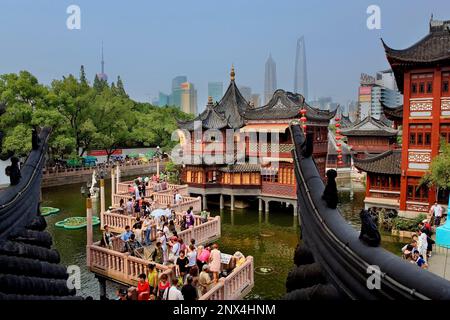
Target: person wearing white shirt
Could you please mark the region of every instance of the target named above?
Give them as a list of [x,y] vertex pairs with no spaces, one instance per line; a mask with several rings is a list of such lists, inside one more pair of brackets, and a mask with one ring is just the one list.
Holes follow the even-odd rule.
[[178,204],[181,202],[183,197],[182,196],[178,191],[175,195],[175,203]]
[[181,292],[177,287],[178,281],[178,279],[174,278],[172,281],[172,285],[168,291],[167,294],[167,299],[165,300],[184,300],[184,298]]
[[434,222],[436,227],[440,225],[442,214],[443,209],[442,208],[437,202],[438,201],[435,201],[433,206],[430,208],[430,212],[433,217],[434,215]]
[[418,241],[418,245],[417,249],[418,249],[420,256],[421,254],[423,258],[426,262],[427,260],[427,249],[428,247],[427,234],[423,232],[419,229],[418,233],[419,233]]

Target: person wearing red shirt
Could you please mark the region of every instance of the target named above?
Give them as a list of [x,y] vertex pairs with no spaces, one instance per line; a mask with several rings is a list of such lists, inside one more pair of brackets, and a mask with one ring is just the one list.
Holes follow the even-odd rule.
[[148,281],[146,279],[146,275],[143,273],[139,275],[138,280],[139,278],[137,289],[138,295],[143,292],[148,292],[149,294],[150,289]]

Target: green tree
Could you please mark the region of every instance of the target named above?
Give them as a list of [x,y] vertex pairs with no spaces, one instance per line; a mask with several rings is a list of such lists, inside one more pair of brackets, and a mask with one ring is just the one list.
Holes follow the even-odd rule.
[[49,103],[52,103],[54,108],[56,108],[67,121],[71,129],[70,134],[74,137],[75,141],[76,151],[80,150],[79,155],[81,156],[90,148],[94,132],[95,134],[95,126],[90,116],[90,109],[95,98],[95,93],[90,87],[85,85],[76,79],[72,74],[60,80],[54,80],[51,85],[51,92],[48,98]]
[[102,79],[98,79],[100,78],[96,75],[94,79],[93,85],[93,89],[94,89],[96,93],[100,93],[107,88],[108,88],[108,84],[106,80]]
[[96,100],[92,109],[92,116],[96,121],[96,129],[94,145],[98,148],[105,150],[108,162],[110,157],[118,148],[127,144],[130,140],[130,132],[133,124],[132,113],[132,103],[129,99],[125,99],[118,96],[114,96],[111,90],[106,90],[96,97]]
[[436,197],[440,189],[450,189],[450,144],[445,142],[445,140],[441,140],[440,148],[440,153],[433,159],[430,166],[430,170],[422,178],[421,182],[427,184],[429,187],[434,186],[436,189]]
[[17,74],[5,74],[0,76],[0,102],[6,105],[6,111],[0,118],[0,131],[4,132],[5,138],[2,149],[2,154],[13,152],[17,155],[23,156],[29,153],[31,146],[31,130],[33,115],[39,108],[43,107],[45,97],[48,91],[43,85],[39,84],[38,80],[30,73],[26,71],[22,71]]
[[128,98],[129,97],[124,88],[124,85],[122,80],[120,76],[118,76],[116,86],[118,95]]

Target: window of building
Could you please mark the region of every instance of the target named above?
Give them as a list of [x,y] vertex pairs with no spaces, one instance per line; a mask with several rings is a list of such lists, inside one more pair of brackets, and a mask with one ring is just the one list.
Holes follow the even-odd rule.
[[440,130],[441,137],[448,143],[450,143],[450,124],[442,124]]
[[430,147],[431,145],[431,125],[410,125],[409,143],[409,147]]
[[449,81],[444,81],[443,83],[442,90],[444,93],[448,93],[449,91]]
[[448,96],[448,95],[450,91],[449,87],[450,79],[450,72],[443,72],[442,75],[442,94]]
[[423,96],[427,96],[432,95],[433,87],[433,73],[425,73],[421,74],[412,74],[411,77],[411,95],[412,97]]
[[420,84],[419,82],[419,93],[424,93],[425,91],[425,85],[422,81]]
[[[428,187],[424,185],[413,184],[409,184],[409,182],[408,181],[407,192],[407,200],[410,201],[424,202],[428,202]],[[416,182],[411,182],[414,183]]]

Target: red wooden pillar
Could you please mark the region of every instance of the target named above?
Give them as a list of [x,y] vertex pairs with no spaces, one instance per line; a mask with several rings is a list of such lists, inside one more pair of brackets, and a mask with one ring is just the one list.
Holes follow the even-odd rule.
[[[432,159],[439,154],[440,134],[440,126],[441,106],[442,84],[442,77],[441,68],[437,67],[434,72],[433,83],[433,94],[432,117],[432,122],[431,145],[431,157]],[[428,203],[431,205],[436,200],[436,190],[434,187],[430,189],[428,195]]]
[[366,197],[369,197],[370,195],[370,186],[371,184],[370,173],[367,173],[366,184]]
[[407,186],[408,164],[409,135],[409,127],[410,105],[410,86],[411,75],[409,71],[404,73],[404,97],[403,120],[403,125],[402,130],[403,134],[402,139],[402,154],[401,171],[400,194],[400,201],[399,210],[406,210]]

